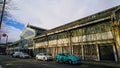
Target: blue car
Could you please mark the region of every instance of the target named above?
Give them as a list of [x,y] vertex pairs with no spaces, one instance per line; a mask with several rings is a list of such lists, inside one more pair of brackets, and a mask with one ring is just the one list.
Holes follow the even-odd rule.
[[80,63],[80,58],[76,56],[72,55],[71,55],[68,53],[58,53],[55,58],[56,58],[56,62],[61,63],[63,62],[71,64],[76,64]]

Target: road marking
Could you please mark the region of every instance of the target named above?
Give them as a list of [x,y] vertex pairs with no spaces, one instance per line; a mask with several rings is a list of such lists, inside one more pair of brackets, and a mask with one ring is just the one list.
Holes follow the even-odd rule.
[[47,64],[40,64],[42,65],[51,67],[55,68],[59,68],[60,67],[55,67],[55,66]]
[[5,64],[8,65],[14,65],[11,63],[7,63],[9,64]]
[[1,64],[0,67],[1,68],[2,68]]

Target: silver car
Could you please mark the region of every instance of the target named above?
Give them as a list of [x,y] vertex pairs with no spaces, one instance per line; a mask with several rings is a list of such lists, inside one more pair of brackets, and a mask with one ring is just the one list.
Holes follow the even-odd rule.
[[30,58],[31,56],[26,53],[21,52],[19,56],[21,58]]
[[41,60],[45,61],[49,60],[53,60],[52,56],[50,54],[42,53],[38,53],[36,56],[36,60]]
[[14,52],[14,55],[13,53],[12,57],[25,58],[30,58],[30,57],[27,53],[19,52]]
[[12,57],[19,57],[19,56],[21,52],[17,51],[19,52],[14,52],[12,55]]

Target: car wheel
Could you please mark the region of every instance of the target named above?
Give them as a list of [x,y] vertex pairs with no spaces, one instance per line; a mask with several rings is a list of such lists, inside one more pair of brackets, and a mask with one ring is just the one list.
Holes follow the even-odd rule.
[[56,59],[56,62],[59,63],[59,61],[60,60]]
[[68,62],[69,64],[73,64],[72,61],[73,60],[69,60]]
[[38,60],[38,57],[34,58],[37,60]]
[[23,59],[26,57],[22,56]]

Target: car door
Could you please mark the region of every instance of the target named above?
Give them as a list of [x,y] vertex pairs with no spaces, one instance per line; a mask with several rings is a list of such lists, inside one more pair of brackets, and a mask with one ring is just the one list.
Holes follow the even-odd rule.
[[62,55],[62,60],[65,62],[69,61],[68,60],[68,56],[65,54]]
[[39,54],[38,58],[42,60],[43,60],[43,56],[45,56],[41,53],[42,54]]

